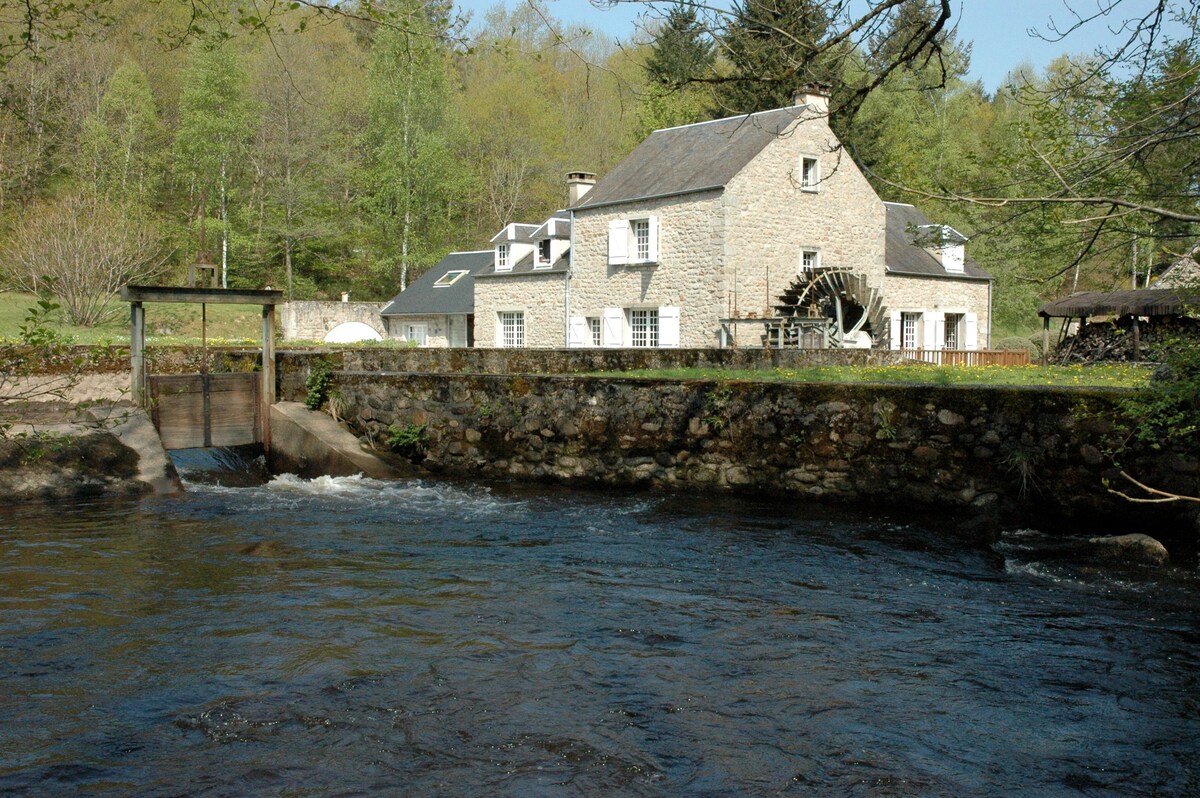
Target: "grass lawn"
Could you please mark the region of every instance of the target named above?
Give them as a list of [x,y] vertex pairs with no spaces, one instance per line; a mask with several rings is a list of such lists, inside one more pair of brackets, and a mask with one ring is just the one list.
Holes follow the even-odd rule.
[[766,381],[943,385],[1003,385],[1137,388],[1145,385],[1153,367],[1128,364],[1107,364],[1071,366],[942,366],[914,363],[894,366],[825,366],[795,369],[751,370],[727,370],[706,368],[644,370],[615,373],[598,373],[594,375],[657,379],[731,380]]

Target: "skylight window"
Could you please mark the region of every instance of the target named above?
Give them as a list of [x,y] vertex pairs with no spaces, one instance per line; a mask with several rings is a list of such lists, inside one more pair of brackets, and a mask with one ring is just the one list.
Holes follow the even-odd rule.
[[450,270],[434,283],[434,287],[448,287],[456,282],[469,272],[467,270]]

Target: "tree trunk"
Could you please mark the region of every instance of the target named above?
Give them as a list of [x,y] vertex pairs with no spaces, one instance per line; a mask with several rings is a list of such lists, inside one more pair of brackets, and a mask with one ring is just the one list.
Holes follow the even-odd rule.
[[228,249],[227,191],[226,186],[226,162],[223,158],[221,165],[221,209],[222,233],[221,278],[221,288],[228,288],[227,279]]

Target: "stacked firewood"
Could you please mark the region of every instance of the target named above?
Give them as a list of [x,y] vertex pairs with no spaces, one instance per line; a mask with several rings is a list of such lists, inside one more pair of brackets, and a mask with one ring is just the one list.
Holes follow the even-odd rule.
[[[1053,362],[1063,363],[1128,362],[1134,361],[1134,337],[1132,317],[1126,316],[1115,320],[1088,323],[1078,334],[1066,337],[1052,355]],[[1145,362],[1159,361],[1166,350],[1181,344],[1200,345],[1200,319],[1177,317],[1154,317],[1149,320],[1144,318],[1139,321],[1139,360]]]

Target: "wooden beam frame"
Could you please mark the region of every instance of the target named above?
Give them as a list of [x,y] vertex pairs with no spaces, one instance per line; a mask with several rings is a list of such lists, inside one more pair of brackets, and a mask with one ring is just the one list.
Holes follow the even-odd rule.
[[215,289],[144,286],[127,285],[120,290],[122,300],[132,302],[159,302],[182,303],[268,305],[273,306],[284,302],[284,291],[271,289],[261,290]]
[[147,377],[145,367],[145,302],[186,303],[200,303],[203,309],[206,304],[237,304],[260,305],[262,309],[262,381],[260,395],[261,432],[264,449],[270,452],[270,410],[276,399],[276,375],[274,342],[275,324],[275,305],[284,302],[283,290],[262,290],[208,289],[128,285],[121,289],[121,298],[131,303],[131,385],[134,401],[141,407],[145,407],[147,398]]

